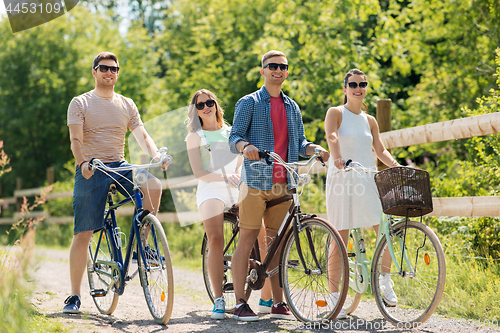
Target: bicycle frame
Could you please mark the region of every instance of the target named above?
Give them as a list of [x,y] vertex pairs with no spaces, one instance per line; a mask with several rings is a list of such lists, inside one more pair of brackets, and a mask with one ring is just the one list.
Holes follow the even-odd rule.
[[[119,277],[115,292],[119,295],[123,294],[125,286],[125,282],[129,281],[137,275],[138,269],[130,276],[128,273],[131,261],[131,257],[133,250],[133,246],[136,235],[139,235],[139,229],[142,219],[150,212],[143,210],[143,204],[139,188],[135,185],[134,190],[135,208],[132,226],[129,233],[129,237],[124,261],[121,249],[122,245],[116,244],[122,240],[117,240],[120,235],[117,231],[116,213],[116,209],[132,201],[131,197],[126,198],[117,203],[113,203],[112,194],[108,193],[107,203],[108,207],[105,217],[105,223],[104,227],[98,231],[100,234],[99,241],[96,248],[96,254],[99,250],[101,245],[101,241],[105,236],[105,230],[107,230],[107,235],[112,235],[108,241],[110,245],[110,252],[112,252],[117,261],[107,261],[101,262],[113,268],[113,274],[119,273]],[[141,242],[136,242],[138,253],[141,257],[143,262],[147,264],[144,251]],[[91,258],[94,267],[98,267],[96,264],[96,258]],[[110,283],[107,292],[109,292],[114,285]],[[102,274],[109,275],[105,272],[101,271]],[[151,232],[155,233],[154,227]]]
[[[280,265],[268,272],[267,271],[275,255],[285,236],[289,237],[289,235],[293,232],[297,240],[297,246],[299,258],[304,271],[310,274],[314,273],[316,271],[307,267],[301,250],[300,240],[298,236],[300,229],[300,222],[302,219],[303,215],[300,210],[300,197],[297,191],[297,184],[293,176],[292,171],[295,172],[292,168],[287,168],[292,180],[292,184],[294,187],[292,190],[292,202],[288,211],[284,218],[277,235],[267,252],[263,262],[261,260],[258,241],[256,240],[250,260],[251,264],[253,262],[260,265],[267,278],[268,278],[279,272],[281,273],[281,269]],[[317,267],[320,267],[309,232],[308,233],[308,244]],[[270,156],[276,159],[282,166],[285,162],[277,154],[269,153],[267,159]],[[265,279],[254,285],[251,284],[252,289],[257,290],[261,289],[263,287]],[[271,201],[267,206],[270,207],[282,202],[280,198],[275,201]],[[236,234],[236,231],[224,251],[224,254],[233,241]],[[313,156],[305,165],[309,164],[315,156],[314,154]],[[256,282],[258,277],[254,276],[252,282]],[[292,225],[292,229],[288,232],[290,224]],[[292,220],[296,222],[292,224]],[[280,287],[281,285],[281,278],[280,280]]]
[[[367,276],[362,281],[350,278],[349,287],[362,294],[367,292],[369,286],[371,289],[370,272],[368,268],[373,266],[374,256],[369,261],[365,251],[360,244],[363,240],[361,237],[361,228],[356,228],[349,231],[352,236],[356,254],[355,260],[349,260],[349,267],[357,273],[359,269],[362,270],[362,276]],[[389,216],[382,214],[377,237],[375,245],[375,249],[374,253],[376,253],[381,241],[382,237],[385,237],[387,241],[387,245],[393,262],[397,268],[398,272],[402,272],[400,263],[403,259],[407,264],[407,265],[411,270],[408,274],[414,274],[413,268],[408,257],[406,251],[402,250],[402,258],[396,258],[391,240],[392,228],[402,223],[406,223],[406,220],[402,220],[393,224],[394,219],[393,216]],[[401,247],[404,249],[404,239],[406,235],[403,236]],[[361,274],[356,274],[357,276]]]

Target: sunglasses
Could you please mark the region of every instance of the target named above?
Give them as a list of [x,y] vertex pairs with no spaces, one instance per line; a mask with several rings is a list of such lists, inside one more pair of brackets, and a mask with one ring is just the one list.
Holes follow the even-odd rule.
[[109,70],[110,70],[110,72],[114,74],[118,73],[119,69],[120,68],[116,66],[98,65],[94,68],[96,71],[98,67],[100,71],[100,72],[105,73]]
[[[358,87],[358,83],[356,82],[349,82],[348,81],[347,86],[349,86],[349,88],[356,89]],[[359,83],[359,87],[363,89],[367,87],[368,86],[368,82],[364,81],[363,81]]]
[[270,67],[269,68],[270,70],[275,71],[279,67],[281,71],[287,71],[288,67],[288,65],[286,64],[269,63],[262,68]]
[[205,103],[207,107],[213,107],[215,105],[215,101],[213,100],[206,100],[208,101],[198,103],[196,104],[196,108],[199,110],[203,110],[205,107]]

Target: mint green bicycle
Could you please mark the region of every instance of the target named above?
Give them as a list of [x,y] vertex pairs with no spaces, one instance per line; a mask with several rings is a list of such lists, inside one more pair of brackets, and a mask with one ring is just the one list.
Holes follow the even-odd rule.
[[[364,232],[359,228],[351,230],[347,248],[349,263],[349,290],[344,306],[345,313],[350,314],[357,308],[362,296],[370,287],[378,307],[384,318],[394,325],[419,325],[429,319],[439,304],[444,290],[446,271],[445,256],[439,239],[429,227],[422,223],[422,216],[432,211],[432,200],[428,173],[423,170],[405,167],[394,167],[380,172],[367,169],[360,164],[349,160],[342,172],[357,171],[375,174],[375,179],[384,213],[381,222],[374,252],[371,261],[367,257]],[[409,217],[420,216],[421,221],[410,221]],[[396,219],[392,215],[403,216],[406,218]]]

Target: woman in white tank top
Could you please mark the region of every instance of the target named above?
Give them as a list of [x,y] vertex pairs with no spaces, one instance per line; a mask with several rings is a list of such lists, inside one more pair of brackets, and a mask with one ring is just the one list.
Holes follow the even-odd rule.
[[[399,165],[383,145],[375,118],[363,111],[361,107],[367,108],[363,101],[366,95],[368,84],[366,75],[360,69],[352,69],[344,77],[343,91],[345,96],[344,105],[330,108],[327,112],[325,123],[325,130],[331,157],[327,177],[326,193],[327,215],[329,221],[340,233],[345,245],[347,244],[349,229],[353,228],[374,226],[377,233],[381,215],[382,209],[374,181],[373,176],[365,173],[358,174],[354,172],[344,173],[335,173],[339,169],[344,168],[345,160],[351,159],[371,169],[377,169],[372,150],[383,163],[390,167]],[[338,297],[338,286],[331,284],[332,298]],[[338,318],[346,316],[343,309]],[[398,301],[394,294],[393,301]]]
[[[215,298],[213,311],[211,315],[212,319],[225,319],[225,302],[222,291],[223,277],[223,248],[224,244],[223,225],[223,212],[238,202],[238,190],[242,161],[242,155],[236,155],[230,152],[228,142],[230,130],[223,118],[223,111],[215,94],[209,90],[201,89],[194,94],[188,109],[188,127],[189,133],[186,138],[187,147],[190,164],[195,177],[199,180],[196,196],[198,209],[203,220],[204,226],[208,241],[208,269]],[[273,297],[267,280],[265,285],[261,292],[261,296],[266,300]],[[259,241],[262,242],[263,235],[259,235]]]

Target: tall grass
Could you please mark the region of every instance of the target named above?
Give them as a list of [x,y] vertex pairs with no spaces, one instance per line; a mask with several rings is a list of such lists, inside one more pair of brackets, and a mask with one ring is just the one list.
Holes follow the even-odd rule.
[[21,238],[16,247],[4,249],[0,249],[0,324],[2,333],[35,332],[64,332],[65,330],[60,324],[49,319],[37,312],[33,305],[29,302],[33,289],[31,282],[31,270],[33,262],[33,250],[35,242],[34,229],[30,228]]
[[446,282],[443,298],[438,308],[438,313],[444,314],[450,316],[484,321],[485,320],[500,322],[500,262],[497,260],[478,258],[471,254],[464,253],[463,249],[467,247],[467,241],[460,235],[438,235],[443,245],[445,252],[447,269]]
[[[29,300],[32,294],[32,289],[31,278],[33,259],[33,252],[35,244],[35,226],[39,221],[32,218],[26,218],[27,214],[35,208],[45,202],[45,193],[51,190],[51,188],[46,188],[40,197],[37,197],[34,204],[30,205],[25,197],[21,209],[21,218],[10,230],[9,235],[15,235],[19,237],[15,243],[16,247],[5,248],[0,248],[0,332],[4,333],[31,332],[63,332],[64,330],[60,324],[52,322],[44,316],[38,313]],[[5,173],[10,171],[9,163],[9,159],[3,150],[3,141],[0,140],[0,176]]]

